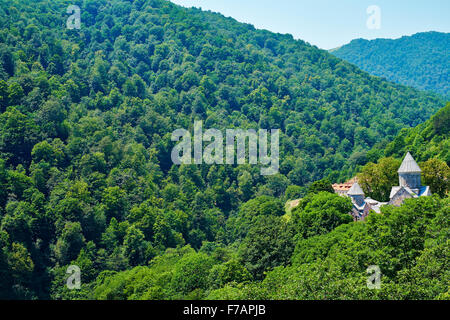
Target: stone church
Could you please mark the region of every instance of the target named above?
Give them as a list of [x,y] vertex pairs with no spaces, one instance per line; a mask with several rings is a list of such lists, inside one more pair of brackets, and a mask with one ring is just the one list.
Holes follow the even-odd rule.
[[399,186],[393,186],[391,190],[389,202],[381,202],[368,197],[366,198],[363,191],[358,182],[354,182],[349,190],[344,195],[340,190],[342,185],[338,191],[335,187],[337,193],[350,197],[353,204],[353,208],[351,214],[355,220],[364,220],[371,210],[380,213],[380,207],[384,205],[391,205],[398,206],[402,205],[405,199],[412,198],[417,198],[423,196],[430,196],[431,192],[429,186],[421,186],[421,170],[420,168],[410,153],[408,151],[398,171],[399,179]]
[[408,152],[403,161],[398,171],[399,177],[399,186],[393,186],[391,190],[390,196],[390,200],[388,204],[393,205],[400,206],[406,198],[416,198],[422,196],[430,196],[431,192],[429,186],[421,186],[421,170],[420,168],[410,153]]

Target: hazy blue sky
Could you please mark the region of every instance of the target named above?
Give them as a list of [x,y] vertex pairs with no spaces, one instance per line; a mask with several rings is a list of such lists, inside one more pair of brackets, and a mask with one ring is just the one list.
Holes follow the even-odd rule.
[[[200,7],[204,10],[219,12],[226,16],[230,16],[241,22],[252,23],[256,28],[265,29],[275,32],[292,34],[295,38],[304,40],[323,49],[331,49],[347,43],[356,38],[372,39],[377,38],[397,38],[403,36],[425,31],[432,31],[450,32],[450,0],[311,0],[172,0],[172,2],[188,7]],[[367,24],[370,15],[366,11],[371,4],[379,7],[381,12],[381,22],[380,29],[368,29]]]

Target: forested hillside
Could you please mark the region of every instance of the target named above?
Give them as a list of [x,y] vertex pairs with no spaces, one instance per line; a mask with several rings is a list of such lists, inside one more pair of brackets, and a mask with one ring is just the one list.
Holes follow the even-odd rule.
[[434,115],[430,119],[414,128],[406,128],[401,130],[396,138],[391,143],[382,143],[376,144],[374,148],[369,152],[369,157],[375,158],[381,156],[401,158],[408,151],[412,152],[415,156],[416,160],[421,161],[425,161],[431,158],[437,158],[450,164],[450,103],[447,103],[445,107],[441,109]]
[[390,81],[413,87],[438,93],[448,98],[450,97],[450,64],[449,66],[450,54],[449,50],[450,42],[450,33],[426,32],[391,40],[392,39],[377,39],[369,41],[362,39],[357,39],[352,41],[348,44],[331,51],[336,56],[356,65],[371,74],[385,78]]
[[[429,255],[439,261],[440,238],[448,239],[448,202],[435,197],[395,209],[365,225],[349,223],[349,200],[314,188],[289,220],[284,215],[285,198],[305,196],[310,183],[324,177],[337,181],[368,160],[366,152],[378,142],[392,140],[402,128],[419,125],[445,104],[438,96],[381,80],[332,55],[288,36],[262,31],[217,14],[182,8],[163,0],[81,0],[81,29],[66,29],[68,1],[0,0],[0,298],[36,299],[86,298],[149,299],[250,297],[329,298],[375,297],[373,292],[340,294],[365,277],[367,263],[383,263],[393,284],[386,297],[440,297],[445,290],[439,277],[448,277],[443,264],[430,271],[423,260]],[[178,128],[192,129],[195,120],[201,119],[207,128],[280,129],[280,174],[262,177],[257,165],[173,165],[171,133]],[[434,290],[407,294],[394,284],[410,276],[419,281],[423,271],[436,274]],[[317,278],[339,269],[337,276],[349,275],[347,287],[330,281],[337,291],[329,295]],[[299,271],[304,278],[298,294],[287,289],[268,291],[269,281],[288,285]],[[68,290],[66,283],[68,265],[81,268],[81,290]],[[401,219],[413,219],[414,239],[396,237]],[[342,244],[343,253],[333,246],[336,235],[354,240]],[[386,224],[387,231],[378,243],[378,226]],[[314,241],[314,255],[301,248]],[[322,290],[302,293],[302,285],[311,289],[317,285]],[[421,217],[407,216],[409,209]]]

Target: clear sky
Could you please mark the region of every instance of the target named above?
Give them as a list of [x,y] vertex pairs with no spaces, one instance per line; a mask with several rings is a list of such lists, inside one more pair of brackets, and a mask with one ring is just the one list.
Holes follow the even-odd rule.
[[[398,38],[404,35],[411,35],[418,32],[431,31],[450,32],[450,0],[170,0],[175,3],[187,7],[199,7],[203,9],[221,13],[226,16],[230,16],[241,22],[253,24],[256,28],[269,30],[275,32],[292,34],[294,38],[304,40],[323,49],[332,49],[348,43],[353,39],[360,38],[370,39],[381,38]],[[368,19],[372,16],[371,22],[376,22],[374,12],[367,14],[367,8],[375,4],[380,10],[380,24],[378,29],[374,23],[370,24],[371,28],[367,26]]]

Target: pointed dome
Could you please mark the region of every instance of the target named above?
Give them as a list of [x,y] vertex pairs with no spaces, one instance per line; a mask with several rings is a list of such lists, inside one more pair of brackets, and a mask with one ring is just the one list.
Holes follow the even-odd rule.
[[364,195],[364,193],[362,189],[358,183],[356,182],[355,182],[347,193],[347,195]]
[[410,153],[408,152],[405,157],[399,169],[398,168],[398,173],[420,173],[421,171],[420,167],[418,165]]

